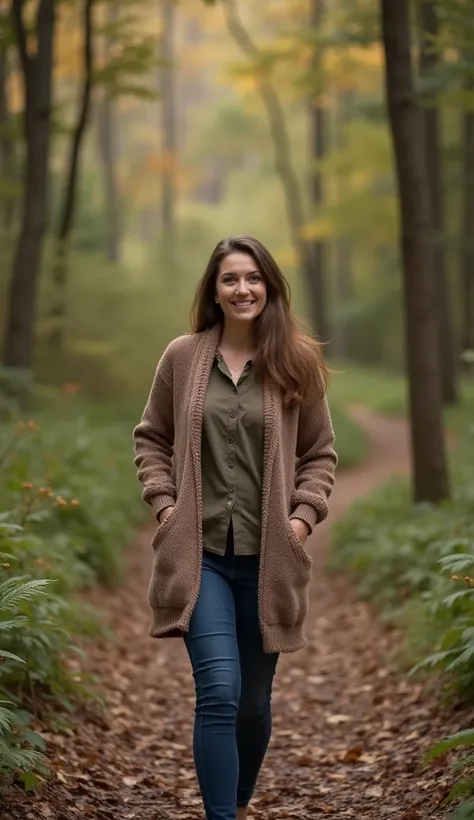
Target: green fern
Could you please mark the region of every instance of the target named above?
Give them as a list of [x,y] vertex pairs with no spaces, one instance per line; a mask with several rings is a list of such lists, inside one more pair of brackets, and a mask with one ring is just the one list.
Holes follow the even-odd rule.
[[2,611],[11,612],[15,610],[20,602],[25,601],[30,601],[39,595],[44,593],[46,587],[53,581],[49,580],[33,580],[27,581],[21,577],[14,577],[8,579],[0,584],[0,615]]
[[[13,772],[18,772],[26,784],[42,764],[43,756],[41,752],[30,748],[26,749],[21,746],[21,734],[15,734],[13,727],[23,725],[19,715],[15,710],[14,704],[8,701],[0,701],[0,780]],[[43,594],[50,581],[46,580],[26,580],[20,577],[12,577],[0,583],[0,636],[5,633],[24,625],[27,620],[26,616],[17,611],[20,606]],[[0,645],[0,659],[23,663],[25,661],[17,655],[4,649]],[[4,619],[4,615],[11,616]]]

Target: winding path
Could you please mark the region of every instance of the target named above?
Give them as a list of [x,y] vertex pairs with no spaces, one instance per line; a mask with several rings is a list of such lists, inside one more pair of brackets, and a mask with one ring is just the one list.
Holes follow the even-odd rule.
[[[390,656],[398,640],[395,632],[384,629],[365,605],[357,601],[348,580],[329,576],[324,568],[330,525],[357,498],[364,495],[392,474],[408,470],[407,430],[403,421],[377,417],[358,407],[352,412],[369,433],[370,454],[364,466],[339,473],[331,504],[331,518],[317,529],[307,547],[315,558],[307,649],[281,658],[274,693],[274,734],[251,814],[257,820],[315,820],[326,817],[366,820],[425,820],[444,816],[438,805],[446,774],[440,767],[420,769],[421,754],[430,742],[454,727],[446,725],[448,718],[420,686],[395,675],[390,668]],[[145,597],[150,565],[150,530],[141,532],[130,552],[130,566],[125,587],[114,592],[95,591],[91,599],[108,613],[113,637],[94,645],[90,657],[91,669],[104,677],[107,706],[102,715],[84,711],[71,735],[49,734],[54,778],[39,797],[29,796],[11,806],[3,817],[61,820],[96,818],[109,820],[202,820],[203,815],[192,763],[193,686],[187,658],[180,641],[154,641],[147,637],[149,616]]]

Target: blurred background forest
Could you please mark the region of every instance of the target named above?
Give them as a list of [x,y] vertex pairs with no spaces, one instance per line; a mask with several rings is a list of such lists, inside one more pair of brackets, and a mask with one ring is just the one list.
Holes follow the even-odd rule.
[[[185,331],[192,292],[216,241],[231,233],[253,233],[270,247],[291,283],[295,308],[329,344],[331,359],[402,371],[403,335],[397,195],[392,150],[384,100],[383,49],[375,0],[342,0],[324,4],[284,0],[206,6],[199,0],[181,2],[69,2],[53,3],[55,13],[51,87],[51,111],[47,189],[25,192],[22,180],[25,160],[23,71],[8,2],[2,2],[0,24],[1,324],[6,364],[33,366],[37,380],[44,384],[78,383],[93,398],[142,401],[159,354],[171,337]],[[472,347],[472,290],[463,271],[472,277],[472,224],[462,224],[473,163],[473,77],[468,55],[472,22],[466,2],[445,0],[441,16],[424,35],[421,20],[415,33],[426,53],[420,57],[419,82],[427,119],[436,114],[439,167],[438,261],[445,271],[449,328],[444,344],[453,346],[457,365],[462,351]],[[34,344],[15,361],[7,336],[12,279],[25,196],[38,196],[28,254],[42,231],[44,243],[36,274],[22,270],[20,318],[25,347],[34,315]],[[34,3],[25,3],[24,14],[29,48],[33,49]],[[41,126],[32,125],[41,155]],[[38,100],[37,117],[46,117]]]

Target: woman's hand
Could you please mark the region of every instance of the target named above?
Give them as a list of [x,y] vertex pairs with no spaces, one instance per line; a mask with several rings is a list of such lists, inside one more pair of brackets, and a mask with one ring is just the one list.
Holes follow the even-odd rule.
[[173,510],[175,506],[169,506],[161,510],[161,511],[158,519],[160,524],[165,523],[164,522],[169,516]]
[[297,539],[303,544],[304,544],[308,537],[309,533],[309,527],[307,523],[301,519],[295,518],[290,519],[290,524]]

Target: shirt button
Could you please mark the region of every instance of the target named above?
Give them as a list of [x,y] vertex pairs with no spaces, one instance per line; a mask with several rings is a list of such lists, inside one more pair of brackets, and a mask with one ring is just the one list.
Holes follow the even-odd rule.
[[232,462],[231,464],[230,462],[229,466],[232,470],[234,468],[234,464]]
[[232,444],[235,442],[235,439],[231,437],[230,439],[229,437],[229,443]]
[[234,387],[233,389],[233,393],[236,394],[238,393],[238,391],[237,387]]
[[235,413],[231,412],[230,414],[230,418],[235,419],[236,415]]

